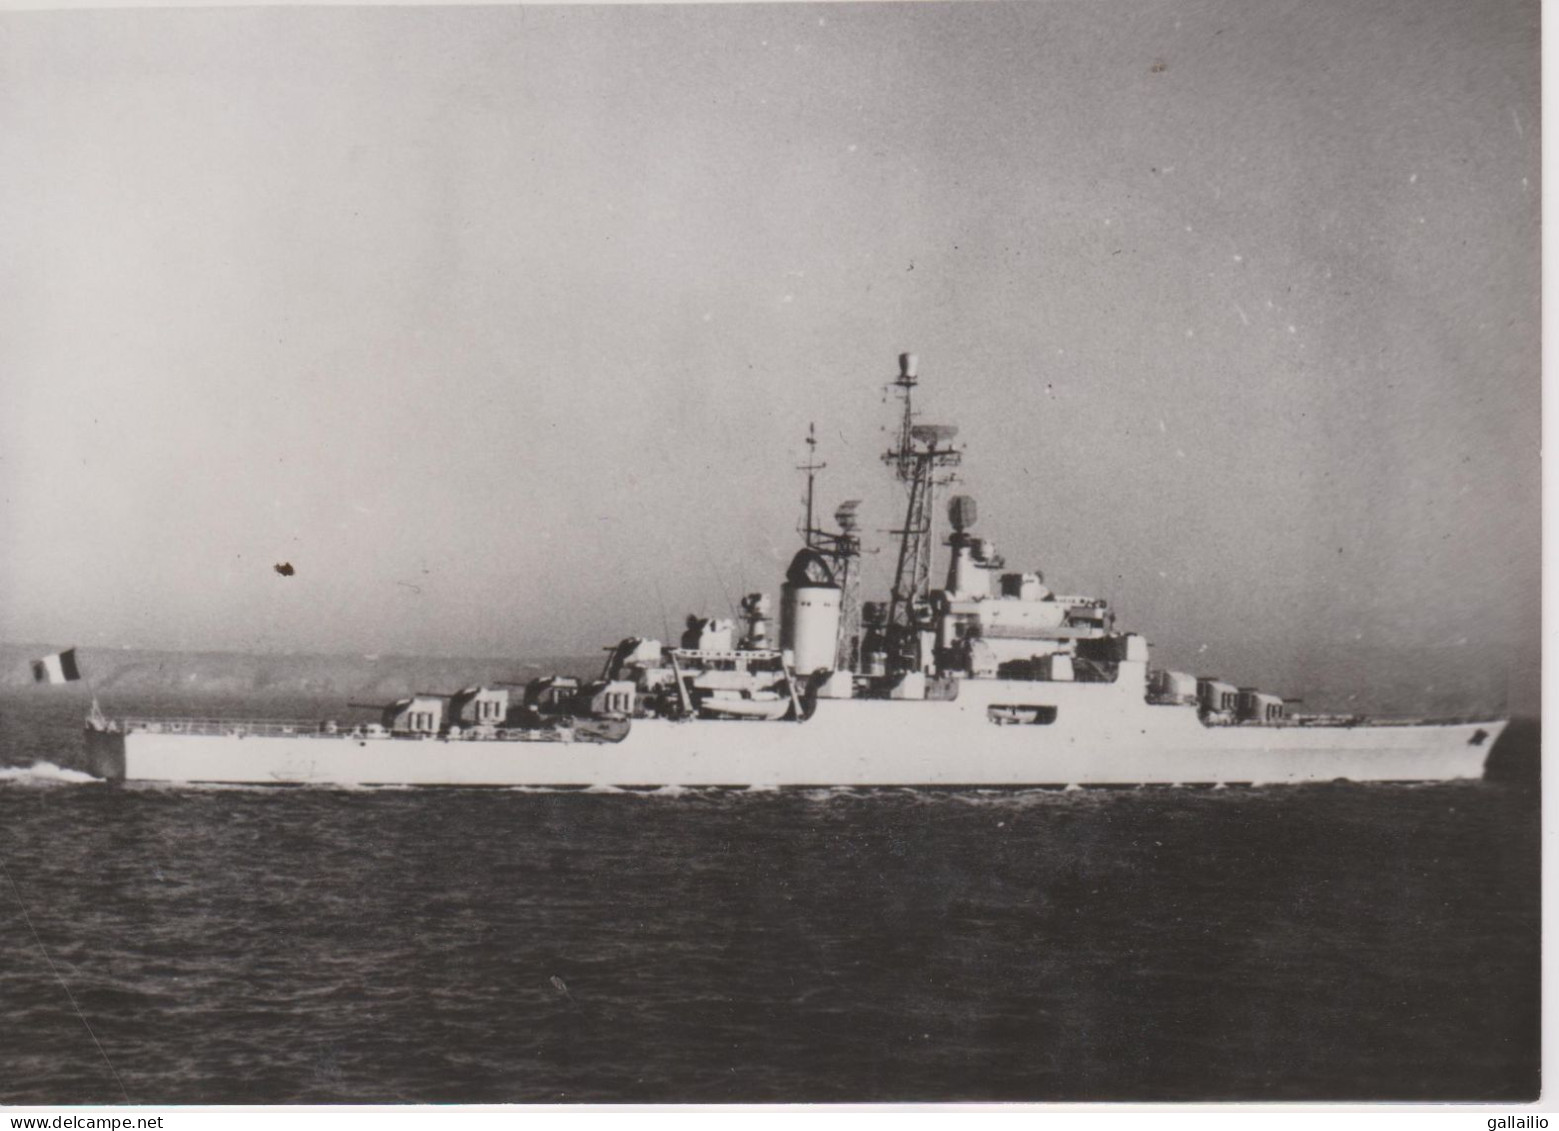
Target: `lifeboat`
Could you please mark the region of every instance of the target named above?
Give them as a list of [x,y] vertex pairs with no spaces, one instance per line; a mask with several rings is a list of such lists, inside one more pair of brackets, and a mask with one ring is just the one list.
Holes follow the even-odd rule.
[[788,697],[775,696],[741,698],[707,697],[698,705],[699,717],[775,721],[782,719],[792,707]]

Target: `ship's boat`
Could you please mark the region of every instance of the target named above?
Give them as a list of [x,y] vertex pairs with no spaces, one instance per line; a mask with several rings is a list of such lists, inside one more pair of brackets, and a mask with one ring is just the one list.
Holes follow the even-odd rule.
[[896,443],[883,459],[906,490],[894,581],[886,601],[862,601],[857,501],[839,507],[832,531],[814,522],[812,474],[821,466],[809,460],[804,538],[781,587],[778,641],[773,639],[770,601],[759,593],[743,598],[740,621],[691,617],[676,644],[630,636],[611,648],[597,680],[550,676],[530,682],[518,704],[503,686],[413,695],[381,708],[378,722],[359,724],[93,717],[79,768],[110,780],[580,786],[1012,786],[1446,780],[1478,777],[1504,720],[1387,721],[1297,713],[1280,696],[1217,678],[1153,667],[1144,637],[1118,630],[1107,600],[1054,592],[1038,570],[1009,570],[989,539],[973,534],[979,513],[972,497],[959,494],[948,503],[947,569],[942,587],[932,588],[934,495],[963,457],[953,427],[919,422],[910,402],[918,377],[914,355],[903,355],[895,383],[904,409]]
[[793,708],[789,701],[773,693],[744,696],[713,696],[700,703],[699,717],[710,718],[747,719],[761,721],[774,721],[782,719]]

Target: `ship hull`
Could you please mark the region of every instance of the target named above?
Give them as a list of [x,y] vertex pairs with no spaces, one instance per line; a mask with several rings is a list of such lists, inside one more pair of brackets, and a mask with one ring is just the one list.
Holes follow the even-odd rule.
[[1501,722],[1341,725],[1207,726],[1191,708],[1147,706],[1050,725],[1001,725],[991,722],[987,704],[972,696],[969,702],[847,701],[820,704],[816,716],[805,722],[637,719],[621,743],[492,741],[305,735],[282,736],[89,731],[81,769],[109,780],[275,784],[501,786],[831,786],[1000,787],[1088,785],[1431,781],[1481,777],[1487,755],[1505,725]]

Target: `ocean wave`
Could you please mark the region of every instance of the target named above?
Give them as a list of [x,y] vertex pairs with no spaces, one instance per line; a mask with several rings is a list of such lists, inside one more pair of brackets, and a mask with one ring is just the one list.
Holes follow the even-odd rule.
[[865,797],[867,794],[852,787],[844,786],[803,790],[802,796],[808,801],[825,803],[838,800]]
[[133,792],[164,793],[278,793],[309,790],[314,787],[281,783],[272,784],[258,783],[221,782],[130,781],[126,781],[122,787]]
[[104,779],[98,778],[84,772],[61,767],[51,762],[41,761],[25,767],[0,767],[0,784],[15,785],[47,785],[103,783]]

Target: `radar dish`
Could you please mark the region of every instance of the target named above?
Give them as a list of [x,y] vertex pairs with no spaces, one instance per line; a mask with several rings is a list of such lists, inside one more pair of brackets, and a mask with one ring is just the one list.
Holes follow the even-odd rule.
[[804,548],[795,555],[787,572],[787,583],[795,588],[819,587],[836,588],[832,570],[824,556],[813,549]]
[[948,507],[948,515],[950,523],[955,531],[962,532],[973,526],[977,520],[977,507],[975,499],[968,495],[959,495],[950,499]]
[[913,440],[934,446],[952,440],[958,433],[958,426],[950,425],[928,424],[920,424],[912,426],[911,436]]
[[857,510],[861,503],[860,499],[853,499],[842,503],[834,513],[834,519],[841,530],[848,533],[855,531],[858,527],[859,520]]

